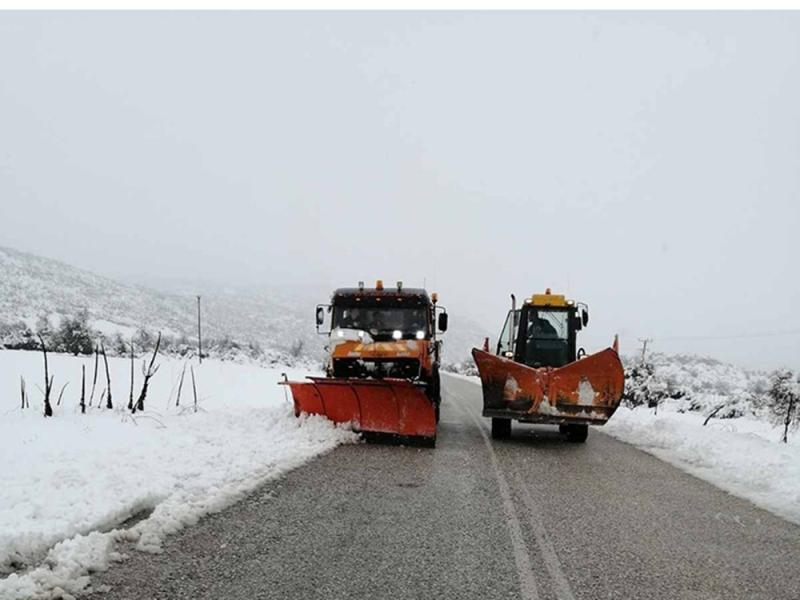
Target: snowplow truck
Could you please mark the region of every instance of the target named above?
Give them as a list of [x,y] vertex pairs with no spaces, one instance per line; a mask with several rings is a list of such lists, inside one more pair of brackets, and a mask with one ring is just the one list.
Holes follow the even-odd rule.
[[588,356],[583,348],[577,348],[577,332],[588,324],[588,306],[566,299],[564,295],[552,294],[549,287],[544,294],[534,294],[518,308],[514,297],[494,354],[485,350],[473,349],[472,353],[481,378],[483,397],[483,416],[492,419],[492,438],[501,439],[510,437],[512,420],[557,425],[568,440],[581,443],[587,441],[588,425],[602,425],[613,415],[622,397],[624,384],[624,371],[618,355],[618,342],[615,336],[613,346]]
[[328,336],[326,377],[307,377],[308,381],[286,381],[281,383],[290,387],[297,417],[302,413],[323,415],[336,423],[351,423],[354,430],[362,433],[367,441],[404,443],[434,447],[441,399],[439,369],[442,344],[438,334],[446,331],[448,322],[446,310],[437,304],[437,296],[419,288],[405,288],[400,281],[395,288],[385,288],[379,279],[374,288],[366,288],[361,281],[357,288],[341,288],[334,291],[330,304],[316,306],[317,332]]

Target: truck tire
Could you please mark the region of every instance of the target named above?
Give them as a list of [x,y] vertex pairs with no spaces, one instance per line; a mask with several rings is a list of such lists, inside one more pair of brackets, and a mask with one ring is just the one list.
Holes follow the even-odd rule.
[[505,418],[492,418],[492,424],[491,431],[493,439],[508,439],[511,434],[511,419]]
[[438,424],[440,417],[441,393],[441,384],[438,366],[434,365],[430,381],[427,387],[427,391],[430,401],[434,404],[435,412],[435,422]]
[[582,424],[570,424],[563,426],[565,432],[567,440],[572,443],[585,443],[588,436],[588,425]]

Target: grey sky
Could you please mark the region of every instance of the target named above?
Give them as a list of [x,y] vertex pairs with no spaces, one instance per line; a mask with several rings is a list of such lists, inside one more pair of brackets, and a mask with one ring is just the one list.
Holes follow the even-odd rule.
[[752,366],[800,365],[800,335],[718,340],[668,340],[674,338],[799,331],[797,258],[800,201],[800,13],[121,13],[1,13],[0,23],[0,242],[131,281],[193,279],[250,285],[322,283],[331,287],[379,277],[437,288],[454,317],[466,312],[499,331],[511,291],[524,295],[550,286],[589,303],[593,313],[585,344],[594,350],[619,331],[626,351],[635,349],[639,335],[657,338],[655,349],[704,353]]

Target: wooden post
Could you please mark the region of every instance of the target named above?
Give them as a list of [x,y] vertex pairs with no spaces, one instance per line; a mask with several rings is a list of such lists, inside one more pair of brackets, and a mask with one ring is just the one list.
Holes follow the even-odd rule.
[[642,351],[641,364],[645,364],[646,358],[646,351],[648,343],[652,341],[652,339],[648,338],[643,338],[645,339],[640,338],[639,341],[642,342],[643,346],[642,347]]
[[85,397],[85,387],[86,379],[85,364],[82,364],[82,380],[81,391],[80,404],[79,404],[82,414],[85,414],[86,410]]
[[202,348],[201,325],[201,296],[197,294],[197,316],[198,338],[198,343],[199,361],[202,365]]
[[53,379],[49,374],[47,356],[47,351],[43,336],[39,334],[39,338],[44,358],[45,381],[44,400],[44,417],[51,417],[53,414],[52,408],[50,402],[50,395],[52,387]]

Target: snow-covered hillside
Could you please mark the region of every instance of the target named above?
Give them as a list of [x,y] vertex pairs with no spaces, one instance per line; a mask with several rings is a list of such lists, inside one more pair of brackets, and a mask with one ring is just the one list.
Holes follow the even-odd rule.
[[[88,310],[92,328],[110,337],[119,332],[127,340],[142,327],[153,333],[160,331],[177,338],[184,336],[193,341],[196,337],[196,294],[202,294],[203,330],[206,338],[231,339],[241,344],[252,343],[267,350],[273,350],[289,359],[299,355],[316,360],[322,358],[325,339],[316,333],[314,322],[315,304],[327,302],[331,291],[316,287],[297,288],[281,287],[266,289],[218,288],[205,285],[193,289],[183,286],[164,291],[118,282],[54,260],[0,247],[0,332],[17,329],[23,322],[33,331],[42,315],[56,323],[62,316],[73,316],[83,309]],[[452,327],[445,336],[445,360],[455,362],[468,357],[470,349],[482,341],[485,331],[466,315],[454,314],[451,318]]]
[[640,356],[627,356],[622,358],[626,369],[626,399],[631,401],[640,389],[649,390],[657,397],[664,399],[670,398],[676,401],[674,405],[683,411],[704,413],[722,405],[726,407],[716,415],[722,417],[749,415],[760,415],[764,406],[763,399],[769,387],[769,373],[746,369],[708,357],[684,354],[651,353],[647,358],[647,367],[642,369]]
[[[264,482],[343,442],[354,441],[355,435],[319,417],[296,419],[280,385],[281,370],[210,360],[194,365],[199,407],[194,409],[190,370],[186,372],[180,406],[176,406],[177,391],[184,363],[176,359],[160,358],[161,367],[151,382],[145,411],[132,416],[125,408],[130,382],[130,362],[120,358],[110,358],[114,409],[98,408],[99,385],[91,407],[82,415],[79,408],[81,366],[85,364],[90,387],[93,365],[91,359],[51,354],[49,367],[59,389],[62,382],[70,382],[52,418],[43,418],[41,397],[34,384],[43,378],[42,355],[36,352],[0,351],[0,453],[3,457],[3,483],[0,487],[0,599],[9,600],[45,597],[58,588],[75,595],[90,586],[89,571],[106,569],[115,558],[113,542],[120,539],[133,540],[141,550],[157,551],[163,536],[195,521],[204,514],[222,508]],[[30,408],[20,409],[19,376],[24,376],[31,392]],[[136,364],[136,394],[141,384],[141,374]],[[290,377],[302,377],[306,371],[288,371]]]

